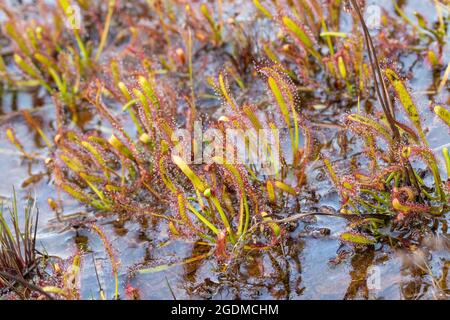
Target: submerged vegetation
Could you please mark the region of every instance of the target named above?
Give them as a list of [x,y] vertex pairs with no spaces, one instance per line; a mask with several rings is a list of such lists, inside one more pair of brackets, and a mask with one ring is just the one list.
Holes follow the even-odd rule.
[[[58,0],[53,4],[38,0],[35,5],[0,4],[3,50],[0,56],[1,92],[34,92],[51,104],[55,121],[49,129],[29,110],[20,110],[21,116],[43,146],[39,152],[31,151],[12,123],[7,123],[4,136],[20,154],[24,163],[43,162],[58,193],[47,200],[58,221],[79,233],[87,232],[98,237],[110,263],[115,290],[104,291],[93,259],[99,295],[90,293],[91,299],[122,298],[119,282],[120,253],[99,225],[111,216],[118,224],[134,220],[145,226],[152,222],[150,238],[161,248],[168,244],[155,233],[202,247],[191,258],[154,263],[152,259],[137,263],[126,272],[129,277],[162,271],[175,266],[194,266],[202,260],[215,261],[214,271],[229,276],[242,264],[267,257],[272,269],[287,273],[271,252],[294,251],[291,234],[301,222],[319,216],[347,221],[346,229],[338,231],[339,243],[356,252],[370,252],[381,245],[393,249],[414,247],[430,232],[436,232],[439,223],[446,227],[450,201],[450,133],[448,37],[450,9],[446,1],[430,1],[436,12],[435,21],[428,21],[419,13],[410,19],[399,1],[392,0],[394,13],[379,9],[379,16],[365,17],[362,1],[287,1],[253,0],[243,5],[252,17],[239,20],[229,13],[241,4],[233,1],[80,1]],[[21,231],[15,197],[11,211],[13,229],[0,212],[0,289],[20,286],[42,298],[80,299],[80,267],[90,249],[79,248],[63,262],[40,253],[42,262],[36,263],[37,221],[33,221],[32,206],[25,207],[25,231]],[[413,67],[419,61],[433,71],[432,86],[419,97],[411,81]],[[333,212],[320,202],[328,196],[319,189],[317,176],[326,176],[341,200]],[[84,205],[91,218],[81,215],[73,220],[63,215],[66,205],[60,192]],[[430,118],[444,137],[438,147],[430,138]],[[418,55],[408,72],[400,62],[401,56]],[[129,285],[124,292],[129,299],[140,298],[139,290]],[[238,132],[243,140],[230,142],[230,132]],[[243,153],[252,161],[228,161]],[[16,295],[21,298],[28,296],[17,288]],[[446,294],[444,285],[434,286]],[[284,282],[287,297],[291,288]],[[378,26],[371,25],[377,17]]]

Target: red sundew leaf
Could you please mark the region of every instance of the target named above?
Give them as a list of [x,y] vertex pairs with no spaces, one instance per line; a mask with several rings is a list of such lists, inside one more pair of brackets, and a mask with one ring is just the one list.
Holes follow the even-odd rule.
[[130,285],[127,285],[126,289],[125,287],[125,293],[128,299],[131,300],[141,300],[140,293],[139,289],[135,288]]
[[215,254],[217,258],[222,259],[226,259],[228,256],[226,250],[226,239],[227,239],[225,230],[222,230],[217,237],[216,247]]

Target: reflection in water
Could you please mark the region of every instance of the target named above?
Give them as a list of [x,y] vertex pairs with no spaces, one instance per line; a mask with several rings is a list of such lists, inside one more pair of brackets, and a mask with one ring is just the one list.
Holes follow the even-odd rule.
[[349,274],[351,277],[351,281],[348,287],[344,297],[346,300],[358,298],[369,299],[369,291],[367,282],[368,278],[368,270],[374,261],[375,253],[374,249],[370,249],[360,252],[356,251],[351,260],[351,265],[353,269]]
[[[195,261],[184,265],[183,268],[183,277],[187,284],[188,283],[195,283],[196,281],[196,276],[199,269],[203,262],[202,258],[201,260]],[[194,258],[197,257],[202,256],[210,252],[211,248],[211,247],[202,243],[198,242],[197,242],[192,246],[192,250],[190,258]]]
[[[298,298],[304,290],[301,286],[301,264],[300,259],[303,246],[303,242],[297,239],[290,238],[284,243],[276,246],[268,250],[243,252],[243,254],[229,262],[216,267],[224,272],[218,277],[211,273],[206,276],[202,274],[203,279],[200,283],[193,278],[191,268],[184,267],[185,280],[192,282],[192,286],[188,286],[187,290],[195,296],[205,299],[287,299]],[[213,264],[215,260],[209,261],[202,260],[197,264]],[[215,281],[210,279],[216,277]],[[203,273],[206,269],[201,269]]]
[[448,283],[449,279],[448,279],[450,264],[450,260],[446,260],[442,262],[444,263],[443,264],[440,276],[438,281],[438,285],[444,295],[449,295],[450,293],[450,291],[448,287]]
[[400,286],[401,287],[402,295],[405,299],[447,299],[449,294],[448,285],[448,277],[449,259],[448,251],[440,251],[429,247],[423,246],[420,248],[415,248],[410,252],[402,252],[402,267],[401,272],[403,276],[403,280]]
[[9,115],[15,112],[23,110],[31,110],[38,109],[43,107],[47,104],[51,103],[51,101],[45,93],[39,90],[33,89],[29,91],[6,90],[4,86],[0,83],[0,116]]

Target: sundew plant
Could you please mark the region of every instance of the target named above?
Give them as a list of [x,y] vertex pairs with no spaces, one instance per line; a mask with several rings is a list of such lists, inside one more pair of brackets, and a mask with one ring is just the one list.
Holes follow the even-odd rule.
[[[339,264],[352,266],[351,284],[335,284],[346,288],[344,296],[330,292],[332,298],[372,298],[374,294],[366,284],[370,268],[403,256],[403,269],[422,270],[420,295],[400,281],[400,298],[448,298],[447,277],[450,256],[447,227],[450,204],[450,109],[449,2],[444,0],[371,1],[267,0],[153,1],[85,0],[25,1],[4,0],[0,4],[0,72],[1,162],[7,192],[14,185],[18,194],[1,194],[10,210],[0,209],[0,296],[9,299],[90,299],[214,298],[227,291],[230,298],[255,298],[258,291],[265,298],[323,298],[316,293],[317,275],[308,274],[301,264],[312,265],[342,280]],[[170,281],[166,275],[180,271],[183,279]],[[16,164],[14,180],[8,173],[11,158]],[[162,283],[156,290],[148,290],[155,282]],[[439,249],[439,258],[427,257]],[[62,235],[72,241],[57,242]]]

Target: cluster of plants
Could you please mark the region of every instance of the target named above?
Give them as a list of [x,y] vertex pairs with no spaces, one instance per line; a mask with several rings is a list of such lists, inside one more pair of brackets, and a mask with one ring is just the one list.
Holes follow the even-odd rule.
[[[396,67],[384,61],[397,59],[403,50],[413,47],[437,70],[442,70],[449,17],[439,10],[437,25],[430,24],[418,13],[416,22],[409,20],[395,0],[395,9],[401,20],[384,12],[381,24],[390,28],[373,39],[365,23],[359,1],[251,1],[258,18],[250,23],[223,17],[222,2],[185,4],[178,1],[134,1],[132,6],[113,0],[99,2],[58,0],[56,6],[39,1],[37,6],[17,9],[0,5],[7,18],[2,24],[3,34],[13,51],[0,58],[3,86],[15,90],[31,87],[45,90],[54,103],[57,122],[54,138],[47,137],[31,115],[24,111],[24,117],[39,134],[50,150],[47,163],[58,188],[93,209],[131,219],[146,215],[164,222],[173,237],[191,240],[200,239],[212,249],[198,259],[215,255],[219,261],[229,261],[243,251],[266,250],[283,240],[285,222],[302,218],[299,202],[309,191],[307,170],[320,162],[343,200],[337,217],[354,217],[348,231],[341,234],[341,241],[362,246],[393,240],[379,229],[391,220],[393,227],[407,227],[423,217],[441,216],[448,211],[450,195],[450,157],[448,148],[441,149],[445,165],[437,161],[436,154],[430,149],[422,119],[423,106],[417,106],[407,82]],[[217,129],[225,136],[228,128],[254,134],[262,130],[273,132],[287,128],[287,134],[277,141],[278,159],[272,143],[261,141],[267,167],[275,167],[275,174],[267,174],[263,168],[251,164],[226,162],[222,154],[239,152],[238,145],[229,146],[217,139],[184,141],[174,134],[181,127],[194,135],[194,123],[206,117],[201,101],[212,96],[221,100],[221,116],[210,116],[202,129]],[[322,102],[346,100],[350,106],[358,105],[357,112],[344,115],[343,128],[348,135],[360,138],[365,157],[351,160],[347,172],[337,171],[330,154],[324,153],[316,142],[318,111],[301,104],[304,96]],[[27,237],[13,240],[6,223],[2,225],[7,245],[27,248],[25,260],[0,254],[14,260],[14,278],[24,278],[35,250],[30,221]],[[60,283],[45,286],[44,292],[77,299],[74,283],[80,259],[78,254],[68,265]],[[214,142],[221,146],[210,163],[191,163],[200,144],[208,145]],[[450,112],[447,105],[431,102],[430,114],[439,119],[444,130],[450,131]],[[111,259],[118,297],[117,263],[108,239],[96,225],[85,225],[101,237]],[[86,128],[80,119],[83,109],[96,114],[106,129]],[[66,24],[72,17],[71,5],[76,3],[81,9],[83,23],[80,29]],[[5,135],[28,159],[32,158],[10,127]],[[442,78],[436,80],[436,92],[444,91],[450,71],[448,66]],[[360,106],[376,99],[378,104],[375,110],[362,111]],[[257,102],[250,96],[253,82],[260,84]],[[269,35],[256,36],[251,28],[268,28]],[[403,43],[394,43],[388,32],[402,35]],[[344,18],[352,21],[349,30],[340,30]],[[180,149],[191,150],[192,155],[177,155]],[[51,207],[61,209],[63,205],[50,199]],[[0,264],[11,266],[13,261],[0,259]],[[0,285],[9,281],[0,272]],[[225,63],[215,68],[214,57]],[[249,142],[250,155],[258,147]],[[208,62],[214,66],[202,76]],[[28,18],[22,18],[25,10],[30,10]],[[141,23],[145,17],[153,23]]]
[[[36,243],[37,214],[34,212],[35,208],[33,203],[29,203],[24,210],[24,228],[21,228],[19,220],[19,214],[17,206],[17,202],[15,194],[12,201],[12,206],[6,214],[2,204],[0,212],[0,290],[4,291],[7,288],[13,288],[16,282],[27,283],[26,279],[27,275],[37,267],[36,262],[36,253],[35,249]],[[11,218],[8,222],[8,216]]]
[[[381,67],[370,35],[361,16],[361,21],[372,70],[375,89],[382,111],[376,116],[359,113],[351,114],[344,118],[347,129],[362,138],[365,156],[370,164],[369,170],[362,171],[356,163],[352,163],[348,174],[339,176],[335,171],[329,160],[324,157],[324,162],[330,177],[340,194],[342,201],[341,213],[350,214],[372,213],[395,217],[397,221],[410,221],[425,216],[440,216],[448,211],[450,174],[449,168],[450,158],[448,148],[444,146],[442,152],[446,170],[441,170],[434,153],[430,148],[423,127],[419,109],[405,82],[394,69],[388,66]],[[344,238],[367,245],[385,239],[392,242],[392,238],[379,233],[379,226],[385,226],[385,220],[373,216],[357,222],[357,230],[368,232],[371,238],[360,233],[345,234]],[[449,125],[449,111],[440,105],[432,105],[431,108],[441,122],[442,126]],[[402,110],[405,121],[399,120],[397,109]],[[395,100],[390,99],[391,93],[395,93]],[[440,174],[446,174],[447,182]],[[358,4],[354,2],[355,7],[358,11]],[[420,163],[426,166],[421,168]]]
[[[0,209],[0,294],[8,299],[49,299],[60,298],[73,300],[80,299],[80,271],[82,256],[87,253],[79,251],[66,260],[56,256],[49,255],[44,248],[38,250],[36,241],[37,237],[39,211],[33,198],[28,198],[22,213],[14,190],[10,205],[6,206],[2,203]],[[101,228],[92,223],[84,227],[99,236],[110,258],[115,282],[115,297],[119,297],[118,270],[118,264],[115,258],[112,247]],[[99,299],[106,299],[106,295],[97,277],[99,288]]]

